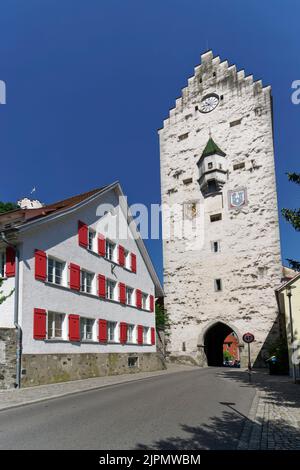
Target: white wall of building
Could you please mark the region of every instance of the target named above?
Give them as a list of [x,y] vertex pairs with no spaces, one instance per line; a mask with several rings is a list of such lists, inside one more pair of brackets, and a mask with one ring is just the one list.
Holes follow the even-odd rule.
[[134,239],[122,240],[120,243],[128,250],[135,253],[137,257],[137,275],[117,265],[114,270],[115,277],[111,272],[111,263],[79,246],[78,241],[78,220],[99,231],[99,218],[96,213],[99,202],[104,202],[118,206],[118,199],[115,192],[111,190],[99,199],[68,215],[40,225],[22,233],[22,247],[20,305],[20,321],[23,331],[23,354],[85,353],[118,352],[154,352],[157,347],[150,345],[131,345],[88,343],[73,344],[68,341],[60,342],[33,340],[33,308],[39,308],[67,314],[77,314],[84,317],[136,324],[151,327],[155,327],[155,316],[154,312],[140,310],[130,306],[124,306],[119,303],[101,299],[96,295],[78,293],[68,288],[53,285],[39,281],[35,279],[34,256],[35,249],[43,250],[49,255],[66,262],[67,266],[72,262],[87,270],[96,274],[102,274],[118,282],[123,282],[133,288],[137,288],[146,293],[154,295],[154,285],[137,245]]

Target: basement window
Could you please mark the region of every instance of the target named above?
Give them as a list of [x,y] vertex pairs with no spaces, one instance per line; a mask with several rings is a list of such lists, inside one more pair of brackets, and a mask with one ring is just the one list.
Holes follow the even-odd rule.
[[222,220],[222,215],[220,212],[219,214],[215,214],[210,216],[210,220],[211,222],[215,222],[221,220]]
[[221,279],[215,279],[214,282],[215,291],[217,292],[222,291],[222,283]]
[[188,138],[189,133],[184,133],[186,134],[181,134],[178,138],[179,142],[180,141],[184,140]]
[[130,356],[132,357],[128,357],[128,366],[129,368],[133,368],[138,367],[138,357],[136,356]]

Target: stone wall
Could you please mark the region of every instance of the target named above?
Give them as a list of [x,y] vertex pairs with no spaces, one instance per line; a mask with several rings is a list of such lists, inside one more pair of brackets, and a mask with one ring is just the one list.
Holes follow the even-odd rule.
[[[112,353],[88,354],[25,354],[22,358],[22,387],[26,387],[45,384],[76,380],[111,375],[118,375],[127,373],[131,374],[141,372],[160,370],[165,368],[164,362],[159,353]],[[129,368],[128,361],[129,358],[138,358],[137,365]]]
[[[274,342],[279,332],[277,317],[278,311],[273,289],[281,283],[281,260],[273,146],[271,89],[262,85],[261,81],[254,82],[252,75],[246,77],[243,70],[237,71],[236,67],[208,52],[201,57],[201,65],[196,67],[194,76],[190,78],[160,131],[161,178],[162,204],[172,209],[163,211],[163,224],[166,232],[171,224],[171,236],[163,239],[165,307],[169,313],[171,324],[171,333],[167,349],[170,356],[177,356],[180,361],[194,361],[200,365],[206,365],[205,341],[207,332],[220,322],[234,330],[239,341],[242,365],[247,364],[247,351],[243,346],[242,335],[250,330],[255,336],[252,352],[255,365],[262,365],[270,343]],[[211,136],[225,155],[226,180],[222,190],[204,198],[198,184],[199,172],[197,164]],[[212,93],[219,95],[219,104],[212,112],[200,113],[201,100]],[[246,192],[246,203],[239,208],[230,207],[230,192],[241,190]],[[185,222],[191,220],[195,223],[194,237],[174,233],[182,221],[182,215]],[[221,219],[211,222],[211,216],[221,213]],[[217,279],[222,281],[222,288],[218,291],[215,285]],[[218,242],[220,248],[215,253],[213,249],[213,242]],[[170,212],[178,206],[178,211]],[[193,205],[193,211],[188,209]]]
[[9,389],[15,387],[16,375],[16,355],[17,339],[16,330],[11,328],[0,328],[0,389]]

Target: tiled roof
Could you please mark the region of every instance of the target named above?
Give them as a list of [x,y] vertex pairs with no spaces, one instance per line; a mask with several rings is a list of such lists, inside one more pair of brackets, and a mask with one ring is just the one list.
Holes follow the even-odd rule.
[[0,214],[0,228],[11,228],[16,225],[21,225],[27,222],[27,221],[44,217],[48,215],[76,205],[88,198],[101,191],[105,189],[108,186],[104,186],[66,199],[50,204],[44,206],[40,208],[32,209],[18,209]]

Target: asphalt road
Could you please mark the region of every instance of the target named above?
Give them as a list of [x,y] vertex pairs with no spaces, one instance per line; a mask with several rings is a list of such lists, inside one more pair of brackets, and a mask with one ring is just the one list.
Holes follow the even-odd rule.
[[235,449],[254,396],[254,390],[234,378],[244,372],[214,368],[209,368],[180,372],[107,387],[100,389],[0,412],[0,449],[156,449],[182,449]]

